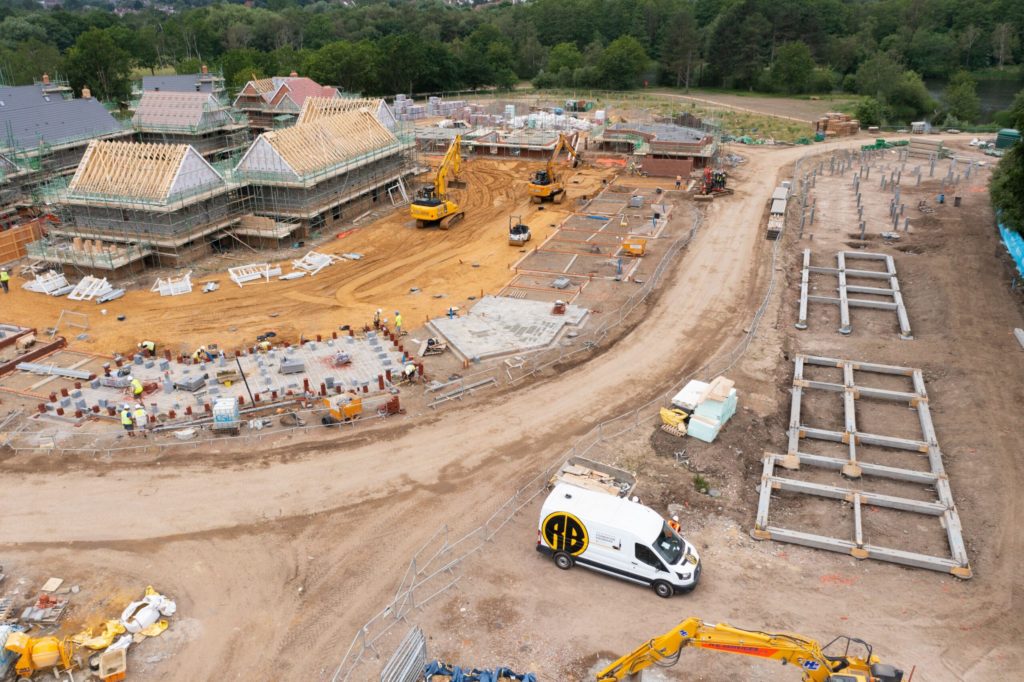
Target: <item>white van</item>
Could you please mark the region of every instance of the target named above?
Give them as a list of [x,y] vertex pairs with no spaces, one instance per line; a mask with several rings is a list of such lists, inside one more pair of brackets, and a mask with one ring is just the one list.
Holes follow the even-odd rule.
[[557,567],[566,570],[577,564],[604,573],[640,584],[651,586],[658,596],[666,598],[678,592],[689,592],[696,586],[702,570],[696,548],[670,528],[663,518],[652,509],[628,499],[560,483],[556,485],[543,504],[538,527],[537,551],[552,557]]

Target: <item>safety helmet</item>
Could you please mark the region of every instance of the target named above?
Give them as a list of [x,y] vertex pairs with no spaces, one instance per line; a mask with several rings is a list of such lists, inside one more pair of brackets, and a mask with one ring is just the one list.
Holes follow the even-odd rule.
[[678,522],[679,522],[679,518],[678,515],[673,515],[672,518],[673,521]]
[[126,404],[123,405],[122,409],[126,410],[130,410],[131,409],[130,405],[126,403]]
[[135,406],[136,409],[144,409],[143,405],[141,403],[137,403]]
[[128,381],[132,381],[134,380],[134,376],[130,374],[126,377]]

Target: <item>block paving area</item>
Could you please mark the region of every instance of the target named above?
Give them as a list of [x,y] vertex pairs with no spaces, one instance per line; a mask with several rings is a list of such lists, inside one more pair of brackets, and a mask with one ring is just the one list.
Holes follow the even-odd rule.
[[564,314],[553,314],[553,304],[547,302],[504,297],[487,296],[473,306],[468,314],[450,319],[446,317],[431,319],[430,324],[467,359],[481,359],[519,352],[544,348],[552,344],[566,326],[580,327],[589,311],[568,303]]

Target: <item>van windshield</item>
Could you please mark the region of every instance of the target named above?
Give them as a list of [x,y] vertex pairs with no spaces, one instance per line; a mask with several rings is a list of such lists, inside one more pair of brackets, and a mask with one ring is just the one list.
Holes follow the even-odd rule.
[[654,541],[653,546],[659,555],[671,566],[678,564],[683,555],[684,549],[684,544],[681,538],[665,523],[660,534]]

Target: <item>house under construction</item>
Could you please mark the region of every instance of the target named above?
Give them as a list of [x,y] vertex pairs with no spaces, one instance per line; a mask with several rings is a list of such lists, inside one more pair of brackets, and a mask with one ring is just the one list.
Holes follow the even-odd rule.
[[248,142],[248,126],[243,117],[233,113],[225,101],[217,99],[211,92],[144,91],[134,106],[132,124],[141,142],[190,145],[209,161],[222,160],[243,150]]
[[224,231],[239,221],[236,186],[226,181],[194,148],[187,145],[94,141],[90,145],[61,199],[62,223],[51,227],[47,238],[29,246],[29,255],[46,261],[72,266],[79,271],[114,276],[137,271],[148,264],[178,266],[208,253],[210,242],[224,236]]
[[336,98],[340,96],[337,89],[329,86],[323,86],[308,78],[299,76],[293,71],[290,76],[250,80],[239,92],[233,103],[233,107],[247,116],[254,135],[263,131],[290,126],[295,123],[307,98],[312,97]]
[[[378,202],[389,207],[406,202],[405,179],[416,171],[411,131],[390,132],[367,107],[322,116],[315,121],[259,135],[233,168],[228,162],[212,165],[193,145],[128,142],[93,142],[89,147],[70,184],[50,186],[50,199],[59,207],[60,223],[50,228],[48,237],[29,246],[30,257],[71,267],[83,272],[115,276],[137,271],[148,265],[176,267],[203,257],[214,248],[240,241],[252,247],[279,247],[287,240],[309,237],[339,221],[352,218]],[[185,94],[210,97],[201,93],[154,93],[176,97]]]
[[378,202],[390,206],[407,201],[404,181],[414,170],[412,134],[402,131],[392,133],[366,107],[331,114],[285,129],[263,133],[253,144],[235,168],[235,179],[242,183],[252,213],[263,220],[247,218],[235,233],[248,241],[255,240],[261,245],[291,236],[307,236],[355,214]]
[[384,99],[380,98],[319,97],[307,97],[303,104],[297,120],[295,124],[311,123],[320,119],[334,114],[363,109],[367,110],[374,115],[381,124],[389,130],[395,131],[397,126],[397,119],[393,111]]
[[20,86],[0,86],[0,227],[6,227],[11,221],[18,222],[18,207],[32,205],[32,196],[38,186],[55,176],[73,173],[91,139],[115,139],[130,136],[132,132],[113,117],[101,103],[91,97],[88,89],[83,89],[83,98],[75,99],[67,83],[44,74],[41,80],[32,85]]

